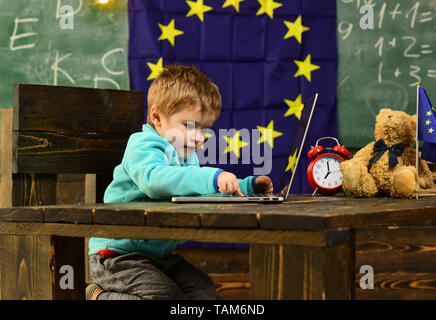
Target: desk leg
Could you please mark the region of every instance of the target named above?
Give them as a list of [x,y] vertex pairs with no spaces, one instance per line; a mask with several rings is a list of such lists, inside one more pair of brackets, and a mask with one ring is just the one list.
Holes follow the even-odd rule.
[[[0,300],[19,300],[84,299],[85,292],[84,265],[83,257],[84,253],[84,247],[83,238],[44,236],[0,235]],[[70,265],[73,270],[72,277],[60,279],[69,272],[60,273],[61,265]]]
[[354,299],[355,281],[355,267],[354,238],[346,243],[330,246],[262,245],[251,245],[250,250],[250,278],[251,286],[250,299],[279,300],[302,299]]

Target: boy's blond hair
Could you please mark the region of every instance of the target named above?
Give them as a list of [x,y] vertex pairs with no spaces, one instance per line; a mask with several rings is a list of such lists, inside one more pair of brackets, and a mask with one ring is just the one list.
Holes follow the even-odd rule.
[[216,113],[217,118],[221,108],[221,96],[218,87],[212,82],[210,78],[193,66],[185,66],[176,64],[166,67],[154,81],[150,86],[147,97],[148,110],[147,117],[147,122],[151,125],[150,110],[154,105],[164,117],[168,117],[188,106],[200,105],[203,112],[209,112]]

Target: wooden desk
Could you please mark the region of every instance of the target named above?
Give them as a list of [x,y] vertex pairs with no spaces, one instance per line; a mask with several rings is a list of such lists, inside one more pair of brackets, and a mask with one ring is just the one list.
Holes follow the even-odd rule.
[[[355,229],[388,226],[436,226],[436,196],[417,199],[387,199],[383,198],[359,199],[344,197],[312,197],[308,195],[291,196],[287,202],[279,204],[174,204],[167,202],[155,202],[120,204],[60,205],[29,207],[16,207],[0,209],[1,298],[11,298],[7,290],[14,290],[18,286],[34,286],[26,289],[31,291],[32,298],[40,299],[66,297],[75,290],[58,290],[56,282],[60,276],[56,270],[61,263],[74,264],[76,268],[84,268],[80,261],[80,246],[84,237],[136,238],[238,243],[250,243],[250,278],[252,299],[352,299],[356,296],[355,259],[356,252]],[[19,241],[35,241],[36,237],[38,242],[25,253],[19,253]],[[83,271],[74,269],[78,283],[84,282]],[[50,279],[54,279],[55,288],[47,286]]]

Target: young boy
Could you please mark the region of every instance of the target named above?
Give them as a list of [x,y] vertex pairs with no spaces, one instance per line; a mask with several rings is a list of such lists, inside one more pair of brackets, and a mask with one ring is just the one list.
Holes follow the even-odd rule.
[[[154,81],[149,88],[147,99],[148,107],[147,124],[143,125],[142,132],[134,133],[129,139],[121,164],[114,169],[114,179],[105,191],[104,203],[113,203],[139,201],[149,201],[153,199],[168,199],[174,195],[204,194],[218,192],[242,195],[255,192],[271,193],[273,188],[271,180],[265,176],[255,177],[251,176],[239,181],[234,174],[213,167],[200,167],[195,150],[204,143],[204,129],[211,128],[219,115],[221,107],[221,97],[217,86],[205,75],[193,67],[175,65],[167,67]],[[123,239],[91,238],[89,242],[90,274],[94,284],[87,287],[87,299],[215,299],[216,293],[214,284],[208,276],[187,262],[179,255],[172,253],[182,241],[143,240]]]

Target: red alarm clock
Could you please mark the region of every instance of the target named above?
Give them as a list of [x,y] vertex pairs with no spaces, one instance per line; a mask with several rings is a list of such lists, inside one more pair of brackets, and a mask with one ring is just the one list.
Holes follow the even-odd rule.
[[[331,137],[324,137],[318,139],[315,146],[308,152],[308,156],[311,161],[307,169],[307,178],[309,184],[314,191],[314,195],[317,192],[324,195],[334,195],[340,191],[342,184],[342,173],[340,169],[340,163],[349,157],[349,151],[344,147],[339,145],[338,139]],[[319,141],[326,139],[331,139],[336,141],[337,145],[332,148],[324,148],[318,145]]]

